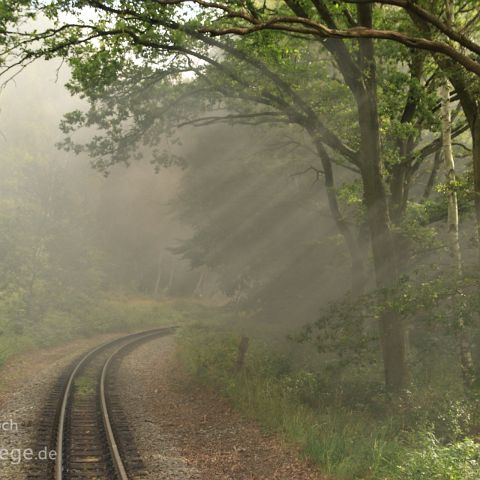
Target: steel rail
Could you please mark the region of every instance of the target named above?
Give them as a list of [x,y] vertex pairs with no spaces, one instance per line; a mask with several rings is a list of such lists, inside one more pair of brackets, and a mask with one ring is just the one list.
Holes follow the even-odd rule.
[[64,442],[67,411],[69,402],[72,392],[75,379],[81,368],[92,358],[101,351],[114,346],[119,343],[126,341],[127,342],[114,352],[108,359],[102,370],[101,385],[100,383],[102,414],[105,428],[107,432],[107,437],[116,469],[120,476],[120,480],[129,480],[119,453],[117,444],[113,432],[105,396],[105,386],[104,384],[108,367],[113,357],[125,348],[135,342],[159,335],[168,333],[175,330],[176,327],[164,327],[160,328],[136,333],[124,336],[103,344],[91,350],[78,361],[69,376],[63,395],[61,404],[58,415],[56,441],[56,455],[54,473],[54,480],[64,480],[64,450],[63,446]]
[[100,397],[102,418],[113,461],[114,467],[120,480],[129,480],[123,460],[120,454],[118,446],[112,426],[108,407],[106,389],[106,383],[107,373],[112,361],[135,343],[144,341],[162,334],[166,334],[173,330],[172,328],[167,328],[161,331],[152,333],[148,333],[121,346],[109,356],[103,367],[100,382]]

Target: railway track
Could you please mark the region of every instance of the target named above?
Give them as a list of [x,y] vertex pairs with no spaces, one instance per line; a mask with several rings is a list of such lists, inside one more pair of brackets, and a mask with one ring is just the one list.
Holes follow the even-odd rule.
[[95,348],[75,361],[60,377],[46,402],[39,425],[36,443],[39,451],[43,449],[56,451],[56,460],[38,460],[31,462],[27,478],[31,480],[133,480],[144,477],[143,464],[136,450],[134,441],[120,404],[121,392],[116,391],[114,378],[118,370],[122,356],[141,343],[174,332],[174,326],[129,335],[112,341]]

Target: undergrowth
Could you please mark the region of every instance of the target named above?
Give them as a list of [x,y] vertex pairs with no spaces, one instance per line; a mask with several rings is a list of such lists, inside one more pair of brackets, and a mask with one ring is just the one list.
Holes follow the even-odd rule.
[[195,319],[201,318],[209,312],[209,307],[187,300],[173,300],[157,301],[146,298],[117,296],[84,303],[81,309],[73,309],[69,311],[47,311],[42,318],[35,322],[25,325],[20,332],[10,324],[6,316],[2,316],[0,307],[0,365],[6,361],[11,355],[38,348],[46,348],[64,343],[77,338],[86,338],[101,334],[121,332],[127,332],[159,326],[180,324]]
[[436,396],[410,392],[409,397],[394,405],[379,389],[371,388],[369,402],[352,402],[350,396],[361,397],[358,392],[336,390],[320,373],[301,368],[293,364],[289,356],[274,353],[265,342],[251,342],[244,367],[239,373],[235,369],[239,337],[218,326],[199,324],[191,324],[179,334],[179,356],[194,379],[220,390],[241,412],[255,419],[267,429],[280,433],[293,444],[299,446],[304,455],[318,464],[322,472],[336,479],[395,480],[480,480],[480,447],[468,437],[468,430],[474,423],[479,403],[450,398],[448,392],[437,392]]

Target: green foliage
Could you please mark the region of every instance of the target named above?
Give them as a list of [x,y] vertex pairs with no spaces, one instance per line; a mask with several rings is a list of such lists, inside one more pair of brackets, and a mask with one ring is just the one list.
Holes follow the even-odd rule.
[[[458,207],[460,212],[468,211],[472,207],[474,195],[473,192],[473,172],[469,168],[464,174],[457,174],[454,182],[444,183],[439,182],[434,189],[442,195],[444,199],[449,192],[455,192],[457,195]],[[439,218],[433,215],[432,218],[433,221]],[[446,200],[443,200],[442,204],[446,204]]]
[[[399,243],[404,252],[406,251],[410,256],[414,256],[437,249],[442,246],[438,236],[438,230],[431,225],[431,219],[433,207],[433,202],[416,203],[411,201],[407,203],[406,211],[399,226],[395,230],[399,237]],[[442,201],[441,213],[446,214],[445,206]]]
[[69,312],[50,310],[42,321],[34,325],[27,325],[19,332],[13,329],[7,319],[0,317],[0,356],[0,365],[12,355],[29,350],[60,345],[78,338],[88,338],[97,335],[133,331],[152,328],[164,325],[178,325],[189,322],[196,318],[202,318],[210,313],[211,307],[206,306],[186,300],[160,302],[146,298],[137,297],[131,298],[122,296],[117,298],[97,298],[71,309]]
[[312,372],[305,370],[299,370],[285,375],[281,380],[282,387],[287,395],[301,403],[311,406],[318,406],[324,385],[320,378]]
[[11,322],[13,328],[22,329],[40,322],[52,310],[66,313],[85,302],[86,298],[94,296],[102,281],[101,255],[92,241],[91,228],[86,222],[94,216],[87,209],[88,203],[79,191],[79,182],[70,176],[76,172],[64,161],[48,154],[48,145],[43,152],[39,148],[34,155],[34,141],[20,147],[3,149],[0,157],[3,173],[0,183],[0,273],[2,279],[0,283],[0,315]]
[[366,212],[363,203],[363,187],[360,180],[355,180],[357,181],[343,183],[337,190],[338,197],[343,206],[344,214],[347,218],[351,218],[355,223],[360,224],[365,221],[365,216]]
[[398,466],[397,472],[390,478],[401,480],[478,480],[480,465],[480,446],[471,439],[468,439],[444,446],[439,443],[435,436],[431,435],[424,435],[421,448],[415,451],[407,453],[404,462]]
[[480,279],[475,271],[466,269],[462,278],[457,277],[454,269],[441,269],[436,265],[426,265],[402,276],[394,287],[375,291],[357,298],[345,297],[323,308],[317,320],[304,327],[301,333],[291,336],[296,340],[312,344],[321,356],[323,363],[334,376],[344,371],[354,372],[362,382],[369,382],[365,377],[375,378],[381,368],[381,363],[376,346],[380,341],[376,322],[386,312],[393,312],[403,317],[409,331],[409,354],[416,375],[422,375],[416,368],[416,363],[426,365],[430,358],[436,358],[440,353],[451,356],[458,368],[458,357],[456,351],[458,347],[459,318],[462,318],[465,335],[474,336],[478,326],[478,311],[480,299],[478,292]]

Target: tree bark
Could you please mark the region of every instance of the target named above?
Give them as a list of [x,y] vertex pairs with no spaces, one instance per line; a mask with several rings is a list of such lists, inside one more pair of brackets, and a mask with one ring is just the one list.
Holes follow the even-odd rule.
[[[355,98],[360,132],[360,152],[358,161],[364,189],[364,202],[367,212],[367,220],[373,255],[376,285],[379,290],[387,292],[394,286],[398,276],[398,269],[394,241],[391,230],[388,204],[382,169],[380,141],[379,115],[377,105],[377,87],[375,66],[374,43],[372,38],[358,39],[358,53],[352,54],[342,40],[327,40],[324,44],[335,59],[345,81]],[[384,363],[386,388],[393,393],[400,393],[407,385],[406,340],[406,329],[401,317],[392,310],[386,310],[380,321],[379,326]],[[358,26],[368,30],[372,28],[372,5],[365,1],[356,5]],[[324,0],[316,0],[314,5],[319,15],[330,28],[336,28],[335,20]],[[308,14],[298,2],[287,3],[297,15],[307,18]],[[329,201],[337,199],[329,196]],[[337,207],[332,202],[333,210]]]
[[478,249],[478,262],[480,265],[480,105],[477,105],[476,112],[471,124],[472,146],[473,173],[474,181],[474,202],[476,222],[476,237]]
[[[411,133],[404,139],[402,135],[396,140],[399,156],[399,162],[393,166],[391,170],[390,187],[390,213],[392,221],[395,225],[399,225],[403,218],[406,210],[409,195],[410,185],[414,173],[413,160],[413,153],[419,133]],[[406,124],[413,121],[417,110],[418,100],[418,95],[415,82],[409,86],[409,90],[401,119],[401,124]],[[411,52],[411,61],[410,72],[412,83],[415,79],[418,83],[423,75],[425,57],[423,52]]]
[[[451,129],[451,114],[449,82],[446,77],[441,86],[442,117],[441,121],[442,131],[442,142],[448,189],[447,188],[448,202],[448,230],[450,251],[454,264],[456,270],[457,282],[460,282],[462,275],[462,264],[460,242],[459,243],[458,202],[454,183],[456,179],[455,165],[452,148]],[[457,319],[459,348],[460,352],[460,360],[464,383],[467,388],[471,387],[475,379],[475,375],[470,344],[466,335],[463,315],[461,314],[462,306],[460,306],[460,311]],[[445,1],[445,10],[446,26],[451,27],[453,23],[454,12],[452,0]],[[478,106],[475,101],[475,112],[474,116],[470,115],[472,134],[473,139],[478,109]],[[478,168],[475,164],[474,158],[474,178]],[[475,199],[475,210],[477,214],[477,203]],[[479,218],[477,215],[477,230],[479,223]],[[473,190],[477,191],[475,185]]]
[[427,200],[430,196],[436,181],[437,175],[440,165],[442,158],[441,154],[441,150],[438,150],[435,154],[434,158],[431,172],[424,190],[423,197],[424,200]]
[[[386,193],[380,168],[380,156],[379,147],[374,140],[378,137],[375,124],[371,116],[370,120],[360,121],[364,124],[361,146],[362,152],[365,157],[362,173],[364,188],[364,199],[367,210],[377,288],[385,292],[386,298],[383,299],[388,303],[389,289],[394,287],[398,274],[398,268],[393,237],[390,225]],[[385,382],[386,387],[389,392],[396,394],[405,389],[407,382],[406,342],[406,331],[402,316],[387,307],[380,319],[380,332],[384,366]]]
[[[377,89],[374,47],[373,40],[361,40],[359,46],[359,60],[363,77],[363,88],[354,91],[357,106],[360,131],[361,172],[364,188],[364,200],[367,211],[377,288],[381,291],[385,292],[387,303],[390,289],[395,285],[398,275],[398,265],[393,236],[391,230],[387,197],[382,170],[379,117],[377,102]],[[380,334],[384,365],[385,383],[387,390],[393,394],[398,394],[405,389],[407,383],[406,330],[402,317],[387,306],[380,319]],[[372,24],[372,6],[367,4],[357,6],[359,24],[369,28]]]
[[[444,162],[446,171],[447,189],[448,213],[448,228],[449,248],[453,263],[456,273],[457,281],[460,281],[462,274],[462,263],[461,250],[459,238],[459,225],[458,202],[455,187],[456,175],[451,136],[451,118],[450,95],[448,82],[445,78],[440,91],[442,107],[442,116],[441,120],[442,132],[442,141]],[[464,383],[467,388],[471,387],[475,378],[473,362],[471,351],[470,344],[466,336],[464,319],[460,312],[457,320],[459,349],[460,351],[460,360]]]
[[406,206],[408,195],[406,191],[407,186],[406,183],[407,166],[403,161],[401,163],[392,167],[392,171],[390,184],[391,202],[391,215],[393,223],[397,225],[401,223]]
[[452,148],[451,131],[451,119],[450,94],[447,81],[444,81],[440,89],[442,117],[441,120],[443,153],[444,163],[446,172],[447,188],[448,216],[448,233],[450,253],[458,276],[462,276],[462,265],[461,252],[459,238],[459,219],[457,194],[455,188],[456,175],[455,170],[455,165]]

